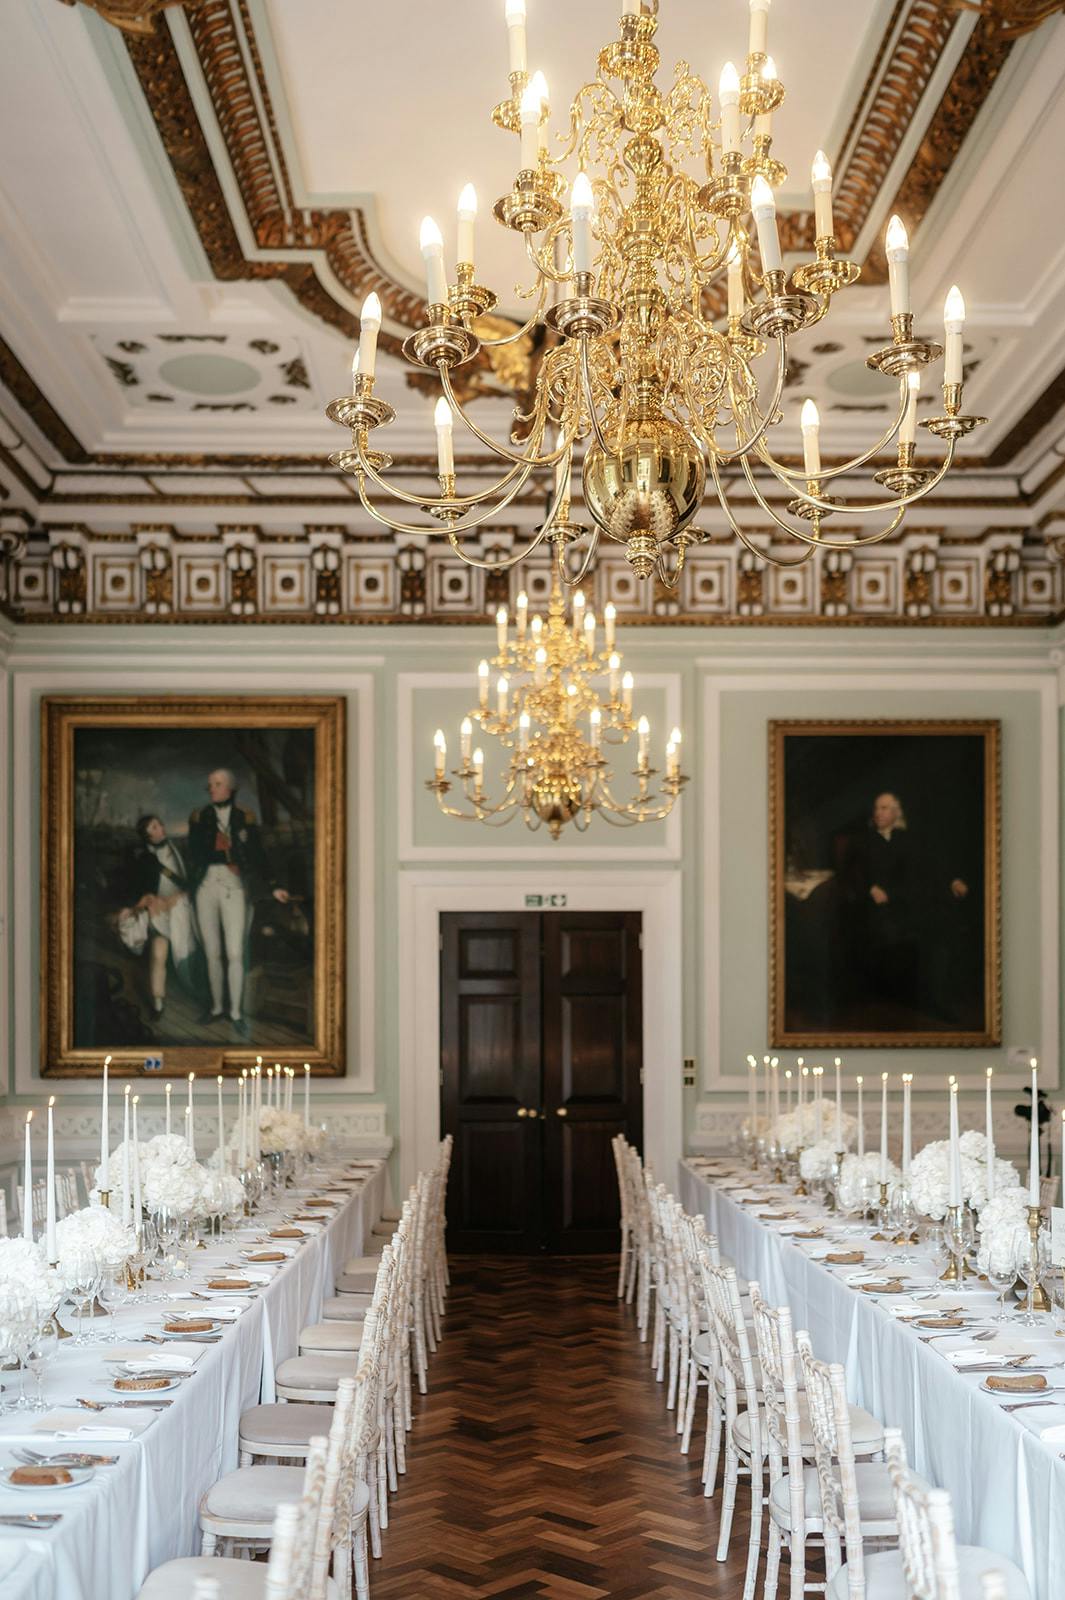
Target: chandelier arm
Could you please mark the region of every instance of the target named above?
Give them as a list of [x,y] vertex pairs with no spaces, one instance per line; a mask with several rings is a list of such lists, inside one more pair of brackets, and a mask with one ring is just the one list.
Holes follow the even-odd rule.
[[592,561],[597,551],[600,540],[600,527],[594,526],[591,533],[588,550],[578,573],[571,579],[564,570],[564,547],[560,542],[557,548],[557,562],[560,580],[570,587],[575,587],[581,583],[588,573]]
[[[787,348],[785,335],[781,332],[778,337],[778,368],[772,398],[754,434],[739,448],[730,452],[721,452],[714,444],[710,445],[720,463],[725,465],[744,460],[752,449],[758,445],[778,414],[787,368]],[[754,413],[758,415],[758,406],[753,406]],[[739,426],[737,421],[737,437],[739,437]],[[731,395],[732,388],[731,380],[729,386]]]
[[572,276],[574,271],[571,253],[567,253],[568,272],[561,272],[552,264],[548,265],[541,257],[541,251],[537,249],[531,233],[526,232],[524,237],[527,257],[539,275],[541,302],[546,293],[547,282],[562,283]]
[[[555,465],[572,446],[576,438],[576,427],[557,449],[542,456],[530,457],[511,450],[494,440],[466,415],[456,395],[446,366],[440,366],[440,376],[444,393],[453,409],[477,439],[496,454],[522,467],[532,468]],[[541,428],[541,438],[545,428]]]
[[482,349],[500,348],[515,342],[527,334],[543,320],[544,303],[546,298],[546,281],[541,279],[538,295],[538,303],[529,319],[513,333],[497,338],[483,338],[478,336],[478,343]]
[[[379,511],[367,497],[363,477],[360,473],[357,478],[360,502],[369,515],[376,521],[396,532],[421,536],[430,536],[436,530],[416,525],[401,522]],[[523,486],[529,475],[527,471],[524,475],[519,474],[517,480],[497,502],[481,511],[454,524],[449,532],[459,533],[478,526],[490,517],[507,507]],[[446,507],[449,501],[435,502]],[[425,502],[427,510],[434,502]]]
[[[892,520],[886,528],[868,536],[857,535],[847,540],[824,539],[820,534],[810,535],[803,530],[784,521],[761,493],[748,461],[744,460],[742,464],[743,470],[756,499],[763,509],[778,526],[790,536],[817,548],[835,550],[852,550],[857,547],[879,543],[895,531],[902,521],[909,501],[893,502],[889,506],[874,509],[887,509],[895,512]],[[828,506],[829,511],[841,508]]]
[[457,534],[452,528],[448,530],[449,543],[459,558],[467,565],[477,569],[489,572],[500,572],[507,571],[529,556],[537,549],[549,532],[549,523],[545,522],[531,541],[515,554],[499,562],[486,561],[469,555],[461,549]]
[[[843,516],[859,516],[871,513],[893,512],[898,508],[904,509],[922,499],[938,486],[952,465],[956,444],[955,438],[947,439],[946,454],[944,460],[929,480],[911,493],[891,500],[861,505],[853,503],[834,504],[807,490],[802,491],[802,498],[811,505],[821,510]],[[770,459],[766,464],[782,484],[790,490],[795,488]],[[748,469],[748,463],[745,457],[742,462],[745,472],[754,487],[754,481]]]
[[[550,159],[555,166],[561,165],[574,153],[582,133],[586,135],[593,124],[584,120],[583,102],[585,98],[595,95],[609,98],[613,103],[613,122],[620,126],[623,116],[623,107],[615,93],[603,79],[598,78],[591,82],[584,84],[574,97],[570,107],[571,124],[569,133],[558,135],[559,140],[566,140],[563,145]],[[608,108],[603,106],[592,106],[592,116],[604,117]]]
[[711,461],[711,468],[720,503],[733,532],[747,550],[759,560],[764,561],[780,569],[786,569],[803,565],[810,560],[819,541],[810,541],[810,547],[801,556],[793,560],[784,560],[760,549],[753,544],[737,520],[729,504],[724,486],[715,462]]
[[[521,469],[515,466],[505,473],[502,478],[488,488],[467,496],[435,497],[420,497],[391,484],[381,476],[368,455],[365,445],[365,436],[358,431],[354,440],[361,470],[382,490],[392,498],[420,509],[427,509],[476,505],[492,499],[505,491]],[[528,471],[518,487],[527,481]]]
[[[896,435],[902,423],[908,401],[905,385],[901,389],[901,399],[898,414],[887,432],[867,451],[844,464],[831,468],[821,470],[817,475],[820,480],[833,479],[863,466],[880,454],[891,442]],[[805,482],[806,472],[790,468],[775,460],[767,446],[763,445],[757,453],[767,464],[777,469],[778,475],[795,479],[797,483]]]
[[583,391],[593,430],[598,444],[606,454],[612,454],[611,448],[602,430],[595,404],[591,376],[589,338],[582,335],[580,342],[580,367]]

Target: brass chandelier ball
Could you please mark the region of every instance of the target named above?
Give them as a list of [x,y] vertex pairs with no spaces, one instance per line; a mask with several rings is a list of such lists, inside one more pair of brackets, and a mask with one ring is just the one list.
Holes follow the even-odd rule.
[[638,577],[647,577],[655,569],[661,547],[689,525],[703,501],[706,471],[702,453],[693,435],[676,422],[662,416],[629,422],[618,450],[610,453],[594,442],[586,453],[583,470],[585,504],[594,521],[609,538],[627,546],[626,555]]

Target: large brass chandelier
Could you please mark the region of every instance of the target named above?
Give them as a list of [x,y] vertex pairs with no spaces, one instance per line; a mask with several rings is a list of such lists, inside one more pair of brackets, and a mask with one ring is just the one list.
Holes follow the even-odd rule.
[[[531,831],[545,826],[555,840],[568,822],[582,832],[596,813],[618,827],[665,819],[688,780],[680,766],[681,731],[674,727],[666,744],[664,777],[650,763],[650,727],[646,715],[633,720],[634,675],[624,670],[616,647],[614,606],[605,607],[603,649],[597,649],[597,622],[580,589],[574,591],[568,617],[557,572],[553,576],[547,619],[528,615],[527,595],[518,593],[513,634],[505,606],[496,613],[497,652],[491,662],[482,659],[478,668],[479,702],[461,722],[459,762],[450,775],[462,785],[464,803],[460,808],[446,801],[453,785],[447,774],[447,740],[441,728],[434,734],[434,777],[426,782],[446,816],[499,825],[520,814]],[[635,792],[627,801],[615,797],[604,745],[624,745],[636,733]],[[472,746],[474,725],[498,740],[509,754],[498,796],[486,792],[484,749]],[[594,687],[597,676],[606,678],[605,698]]]
[[[443,393],[436,409],[439,496],[415,495],[386,480],[390,457],[370,445],[370,435],[394,419],[394,409],[372,392],[381,303],[371,294],[364,306],[351,395],[332,403],[327,414],[351,431],[351,446],[329,459],[355,476],[362,505],[373,519],[402,534],[432,534],[414,512],[442,524],[452,548],[471,565],[501,571],[549,540],[564,581],[580,582],[602,536],[622,544],[634,571],[675,588],[689,547],[705,537],[693,525],[710,478],[731,529],[760,558],[729,503],[730,482],[741,474],[763,515],[804,548],[798,556],[882,541],[900,525],[907,507],[931,493],[952,465],[957,442],[984,419],[961,414],[963,301],[955,287],[946,300],[943,412],[921,424],[945,446],[938,466],[916,460],[916,411],[922,370],[943,356],[943,346],[913,333],[906,229],[896,216],[887,228],[892,338],[867,363],[898,388],[898,411],[885,435],[844,465],[822,466],[816,406],[802,407],[802,467],[777,458],[768,442],[781,414],[790,340],[822,320],[835,293],[858,280],[859,266],[840,257],[833,229],[831,168],[819,151],[811,169],[816,221],[814,258],[785,272],[772,193],[788,175],[772,152],[772,120],[785,95],[766,46],[770,0],[750,0],[750,44],[742,76],[727,62],[720,76],[717,112],[708,86],[681,61],[668,90],[657,87],[657,0],[625,0],[617,38],[599,51],[597,76],[571,102],[568,131],[550,145],[547,85],[527,70],[525,0],[506,0],[511,94],[492,112],[496,127],[520,137],[520,164],[512,187],[493,207],[497,221],[520,236],[535,277],[520,293],[534,303],[525,325],[504,339],[478,339],[479,320],[496,305],[497,294],[477,282],[474,243],[477,197],[468,185],[459,201],[456,279],[447,282],[441,231],[426,217],[420,238],[427,269],[427,321],[403,345],[408,361],[438,374]],[[462,409],[453,375],[485,346],[517,338],[542,321],[551,332],[528,410],[517,409],[509,441],[494,440]],[[529,545],[502,560],[485,560],[463,546],[464,536],[501,514],[539,468],[555,473],[547,514]],[[506,466],[490,488],[457,493],[453,448],[454,416]],[[830,492],[843,474],[872,462],[894,446],[895,460],[873,476],[883,493],[870,500],[845,500]],[[591,531],[570,521],[570,481],[576,446],[583,447],[583,490]],[[883,525],[831,539],[822,529],[827,518],[886,519]],[[573,572],[565,548],[587,533],[587,547]],[[767,498],[755,469],[787,492],[774,505]],[[577,169],[566,206],[566,164]]]

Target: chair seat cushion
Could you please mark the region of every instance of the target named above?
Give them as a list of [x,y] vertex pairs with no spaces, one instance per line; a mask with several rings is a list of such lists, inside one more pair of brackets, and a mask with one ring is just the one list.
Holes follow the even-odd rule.
[[692,1342],[692,1355],[694,1359],[701,1367],[708,1368],[716,1362],[716,1345],[709,1334],[704,1332],[697,1335]]
[[395,1223],[390,1220],[382,1218],[381,1220],[373,1224],[371,1230],[371,1234],[375,1237],[382,1238],[387,1241],[391,1238],[395,1231]]
[[[853,1447],[857,1453],[866,1454],[881,1447],[883,1437],[883,1426],[878,1420],[862,1408],[850,1405],[849,1411]],[[799,1395],[800,1431],[803,1453],[812,1453],[814,1441],[805,1396]],[[734,1434],[737,1444],[744,1450],[750,1450],[750,1430],[748,1412],[742,1412],[737,1416],[734,1426]]]
[[262,1521],[268,1528],[272,1523],[276,1507],[282,1501],[299,1502],[305,1469],[301,1466],[255,1465],[238,1469],[224,1476],[208,1490],[201,1503],[201,1511],[209,1517],[243,1522]]
[[382,1211],[380,1220],[394,1224],[399,1222],[401,1215],[399,1208],[395,1207],[385,1207]]
[[276,1382],[279,1387],[287,1389],[303,1389],[313,1391],[335,1390],[342,1377],[356,1377],[357,1364],[354,1352],[341,1355],[319,1354],[291,1357],[281,1363],[276,1370]]
[[376,1255],[361,1255],[349,1259],[341,1268],[341,1275],[349,1276],[361,1273],[368,1273],[375,1277],[380,1265],[380,1258]]
[[364,1324],[347,1321],[334,1320],[308,1326],[301,1331],[299,1341],[301,1351],[352,1352],[360,1348]]
[[[957,1552],[959,1578],[958,1591],[963,1600],[981,1600],[981,1576],[989,1571],[1000,1572],[1005,1582],[1007,1600],[1030,1600],[1030,1591],[1026,1580],[1018,1568],[1003,1557],[983,1547],[958,1545]],[[908,1600],[910,1589],[905,1577],[900,1551],[895,1550],[867,1555],[864,1561],[866,1600]],[[844,1563],[828,1585],[826,1600],[848,1600],[847,1568]]]
[[[884,1536],[895,1523],[894,1499],[888,1468],[884,1463],[856,1463],[855,1471],[862,1524],[884,1524]],[[780,1528],[791,1529],[790,1478],[785,1475],[773,1484],[770,1494],[770,1512]],[[806,1524],[821,1523],[822,1506],[816,1468],[810,1466],[803,1471]]]
[[242,1414],[239,1428],[241,1440],[250,1444],[291,1445],[305,1450],[310,1438],[328,1433],[332,1418],[332,1409],[329,1405],[302,1403],[276,1403],[257,1406]]
[[223,1557],[192,1557],[172,1560],[155,1569],[138,1592],[137,1600],[191,1600],[196,1583],[201,1577],[212,1577],[216,1579],[226,1600],[261,1600],[266,1594],[267,1564]]
[[361,1271],[354,1273],[343,1272],[337,1277],[336,1284],[337,1295],[350,1294],[372,1296],[376,1279],[376,1269],[369,1271]]
[[363,1321],[372,1296],[366,1295],[347,1294],[329,1298],[324,1301],[322,1307],[323,1320]]

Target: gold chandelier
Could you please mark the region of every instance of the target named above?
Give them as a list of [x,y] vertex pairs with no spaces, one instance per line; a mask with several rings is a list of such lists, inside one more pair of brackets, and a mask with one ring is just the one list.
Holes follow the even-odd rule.
[[[529,619],[527,595],[518,593],[513,636],[505,606],[496,611],[497,655],[478,666],[479,703],[460,724],[460,762],[451,775],[463,785],[464,809],[446,802],[453,785],[446,774],[447,744],[441,728],[434,733],[435,773],[426,784],[447,816],[498,825],[519,814],[532,831],[544,826],[556,840],[567,823],[584,832],[595,813],[622,827],[666,818],[688,780],[680,768],[681,730],[674,728],[665,749],[665,773],[657,795],[651,787],[660,774],[649,762],[650,728],[646,715],[633,721],[633,680],[615,647],[615,610],[609,603],[604,611],[604,649],[597,650],[596,619],[579,588],[574,590],[568,619],[557,571],[553,578],[546,624],[538,614]],[[611,792],[612,771],[604,755],[604,744],[624,745],[636,733],[635,795],[625,802]],[[484,750],[472,747],[474,723],[510,752],[499,797],[493,800],[484,789]],[[606,675],[609,698],[601,699],[592,680]],[[493,706],[491,670],[497,669]]]
[[[693,526],[710,477],[732,532],[759,558],[796,565],[820,549],[847,549],[885,539],[900,525],[907,507],[932,492],[952,465],[957,441],[986,419],[961,414],[964,304],[956,287],[946,298],[943,412],[921,424],[945,446],[936,466],[916,461],[916,409],[922,369],[940,358],[944,347],[914,334],[906,230],[896,216],[887,229],[892,338],[867,363],[898,387],[898,411],[884,436],[845,464],[822,468],[817,408],[808,400],[802,411],[803,465],[791,467],[771,452],[792,338],[823,319],[835,293],[858,280],[859,266],[839,256],[832,220],[831,168],[821,151],[814,160],[815,256],[788,274],[783,266],[773,192],[788,174],[772,153],[772,119],[785,94],[766,49],[769,0],[750,0],[750,47],[742,76],[727,62],[721,74],[716,116],[708,86],[681,61],[668,90],[657,87],[657,0],[625,0],[618,38],[599,51],[597,76],[579,91],[570,108],[569,130],[549,149],[547,85],[527,72],[525,0],[506,0],[511,93],[492,113],[496,127],[520,136],[520,165],[512,188],[492,208],[499,223],[521,235],[535,279],[521,294],[535,302],[518,339],[542,321],[551,332],[528,411],[517,411],[509,442],[492,439],[461,408],[452,375],[485,348],[509,339],[478,339],[477,327],[498,297],[475,280],[476,195],[468,185],[459,200],[456,281],[447,283],[441,231],[426,217],[420,238],[427,271],[427,321],[403,345],[408,361],[438,374],[443,393],[436,410],[439,496],[416,496],[385,479],[390,457],[370,446],[370,433],[395,419],[394,409],[372,393],[381,304],[372,293],[364,304],[351,394],[332,403],[327,415],[351,431],[351,446],[329,459],[356,478],[361,503],[371,518],[402,534],[432,534],[415,512],[442,523],[453,550],[472,566],[501,571],[550,541],[564,582],[580,582],[603,535],[623,545],[634,572],[675,588],[689,547],[706,537]],[[493,563],[463,549],[463,536],[499,515],[539,468],[555,471],[549,510],[531,542],[516,554]],[[725,470],[740,471],[762,513],[804,549],[793,561],[769,557],[753,546],[729,504]],[[456,488],[452,429],[456,413],[475,438],[507,465],[491,487],[460,496]],[[578,575],[566,567],[565,547],[590,531],[569,521],[570,480],[576,445],[583,446],[583,492],[592,527]],[[828,491],[843,474],[873,461],[895,443],[896,460],[873,477],[884,493],[869,501],[844,500]],[[884,515],[886,523],[868,532],[826,539],[822,526],[829,517],[868,519]],[[787,491],[782,511],[766,499],[755,466]],[[754,366],[767,350],[773,353],[770,374],[760,382]],[[563,166],[577,166],[567,210]],[[714,318],[718,292],[727,290],[727,316]],[[397,511],[382,508],[382,494],[400,503]]]

